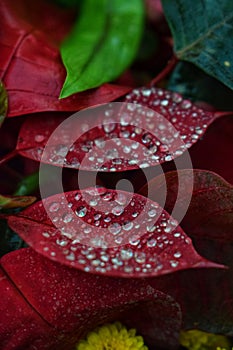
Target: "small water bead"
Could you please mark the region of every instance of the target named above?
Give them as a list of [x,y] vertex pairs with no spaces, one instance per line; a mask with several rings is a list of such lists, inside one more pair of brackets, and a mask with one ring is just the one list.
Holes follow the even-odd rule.
[[152,209],[148,211],[148,216],[151,217],[155,217],[157,215],[157,211],[154,209]]
[[[156,230],[156,226],[152,225],[153,226],[150,225],[148,226],[147,227],[147,231],[150,232],[154,232]],[[157,229],[157,231],[158,231],[158,230]]]
[[124,211],[124,207],[119,205],[117,206],[112,209],[112,213],[117,216],[120,216]]
[[149,167],[151,165],[148,163],[141,163],[139,166],[141,169]]
[[76,201],[79,201],[81,198],[82,197],[80,193],[77,193],[74,198]]
[[49,207],[49,211],[52,212],[57,212],[60,208],[60,204],[56,202],[53,202]]
[[163,100],[159,103],[163,106],[168,106],[169,102],[168,100]]
[[70,261],[74,261],[75,260],[75,256],[73,252],[69,252],[71,253],[68,255],[67,254],[65,258]]
[[116,127],[116,122],[115,124],[114,120],[109,120],[111,119],[104,121],[103,124],[103,130],[107,133],[111,133]]
[[131,214],[133,218],[135,218],[140,214],[138,212],[134,212]]
[[66,214],[62,217],[64,218],[62,219],[64,223],[70,223],[73,219],[73,218],[72,214]]
[[137,235],[133,235],[133,236],[129,238],[129,244],[135,246],[136,246],[140,243],[140,239]]
[[108,216],[104,218],[104,222],[108,223],[111,222],[111,218],[112,217]]
[[125,205],[127,202],[127,197],[122,193],[118,193],[116,199],[115,197],[115,202],[116,202],[121,205]]
[[129,154],[131,151],[131,147],[129,146],[125,146],[123,147],[123,151],[125,154]]
[[[145,97],[149,97],[151,95],[152,91],[151,89],[143,89],[141,92],[141,94]],[[132,92],[135,93],[135,90]]]
[[123,113],[120,118],[120,123],[122,126],[126,126],[130,124],[132,118],[130,114],[126,113]]
[[137,142],[135,142],[131,144],[131,148],[135,150],[138,148],[140,144]]
[[114,223],[110,225],[109,225],[108,229],[111,234],[116,235],[120,233],[121,231],[121,225],[118,223]]
[[143,252],[136,252],[135,255],[135,260],[136,262],[141,264],[145,262],[146,260],[146,254]]
[[102,216],[100,213],[98,213],[94,215],[94,219],[95,221],[99,220]]
[[128,260],[132,258],[133,256],[133,251],[130,249],[122,249],[120,253],[122,260]]
[[102,195],[102,200],[107,201],[111,201],[113,198],[113,194],[111,192],[107,192],[106,195],[105,193],[103,197]]
[[85,228],[84,231],[85,234],[90,234],[88,233],[92,232],[91,226],[90,228],[89,226]]
[[94,142],[97,147],[101,149],[103,149],[105,146],[105,142],[103,138],[99,138],[101,139],[96,139]]
[[89,205],[93,207],[97,206],[98,204],[98,200],[96,199],[92,199],[89,201]]
[[106,155],[107,158],[109,159],[113,159],[118,157],[119,156],[118,151],[116,148],[111,149],[107,150]]
[[115,239],[115,243],[120,245],[121,243],[122,245],[123,237],[118,237],[116,238]]
[[63,157],[65,157],[68,152],[68,147],[63,145],[58,145],[60,146],[57,146],[55,151],[56,153],[56,155]]
[[174,157],[170,154],[169,154],[165,156],[164,159],[166,161],[171,161],[173,158]]
[[43,232],[42,235],[46,238],[50,238],[50,234],[47,232]]
[[170,263],[171,267],[175,268],[176,267],[177,267],[179,263],[178,262],[178,261],[171,260]]
[[189,100],[183,100],[181,104],[181,106],[183,109],[187,109],[191,108],[192,104]]
[[78,217],[84,217],[87,213],[87,208],[83,206],[81,207],[78,208],[78,210],[77,208],[75,212]]
[[56,240],[56,244],[62,247],[64,247],[68,244],[68,240],[63,238],[62,239],[58,239]]
[[40,143],[43,142],[45,140],[45,136],[40,134],[36,135],[34,139],[36,140],[34,141]]
[[133,222],[129,221],[125,222],[124,222],[123,226],[122,224],[123,230],[128,231],[132,229],[134,225]]
[[152,238],[148,240],[147,243],[147,247],[151,248],[156,246],[157,244],[157,240],[153,238]]
[[151,142],[152,140],[152,135],[149,133],[145,133],[144,135],[143,133],[142,139],[142,143],[146,144]]
[[174,257],[176,258],[180,258],[182,256],[181,252],[177,251],[179,252],[174,253]]
[[164,144],[165,145],[161,145],[159,149],[160,149],[161,152],[166,152],[170,149],[169,148],[168,146]]

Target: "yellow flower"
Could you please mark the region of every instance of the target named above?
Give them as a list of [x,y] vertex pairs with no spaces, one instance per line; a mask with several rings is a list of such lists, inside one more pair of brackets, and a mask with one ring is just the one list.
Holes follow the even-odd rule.
[[208,333],[198,330],[191,330],[187,331],[182,331],[180,334],[180,344],[185,347],[189,350],[230,350],[231,348],[228,340],[225,336]]
[[81,340],[77,345],[76,349],[79,350],[148,350],[147,346],[144,345],[144,341],[142,337],[136,335],[136,330],[134,329],[127,330],[125,326],[118,322],[104,325],[96,329],[88,334],[86,340]]

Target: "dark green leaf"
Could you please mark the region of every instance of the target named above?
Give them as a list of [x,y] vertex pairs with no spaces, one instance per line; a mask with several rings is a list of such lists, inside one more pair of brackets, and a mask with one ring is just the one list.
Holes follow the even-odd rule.
[[15,196],[26,196],[31,194],[38,190],[39,186],[39,173],[37,172],[26,177],[18,183],[18,185],[16,190],[14,193]]
[[191,62],[198,66],[210,75],[216,78],[233,90],[233,43],[232,39],[233,35],[233,1],[225,0],[220,1],[214,0],[178,0],[174,1],[166,0],[162,0],[164,11],[174,39],[174,47],[176,54],[179,59]]
[[0,80],[0,127],[3,122],[5,118],[7,110],[8,104],[7,95],[6,91],[2,82]]
[[62,90],[60,97],[63,98],[75,93],[99,86],[104,83],[111,81],[118,77],[132,62],[136,54],[139,44],[143,27],[143,4],[142,0],[134,0],[133,2],[122,0],[114,0],[110,1],[106,0],[86,0],[83,4],[81,14],[71,33],[63,43],[61,49],[62,59],[67,71],[67,77]]
[[179,92],[184,97],[191,100],[196,101],[203,101],[213,106],[219,110],[233,110],[233,94],[232,90],[231,90],[216,79],[208,75],[202,70],[197,67],[191,63],[187,62],[179,62],[172,73],[167,88],[175,92]]

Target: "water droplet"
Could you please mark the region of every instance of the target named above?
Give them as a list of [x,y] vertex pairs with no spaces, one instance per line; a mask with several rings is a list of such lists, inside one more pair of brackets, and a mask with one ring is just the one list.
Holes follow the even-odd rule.
[[115,129],[116,125],[114,121],[115,120],[112,120],[108,119],[110,120],[105,120],[103,123],[103,128],[106,133],[110,133],[111,132]]
[[121,231],[121,226],[120,224],[115,222],[116,223],[114,223],[110,225],[109,225],[108,229],[111,234],[116,235],[120,233]]
[[168,100],[163,100],[159,103],[163,106],[168,106],[169,102]]
[[141,264],[145,262],[146,258],[146,254],[143,252],[136,252],[135,255],[135,260],[136,262]]
[[126,126],[130,123],[131,119],[131,118],[130,114],[124,113],[123,113],[120,118],[120,122],[122,126]]
[[89,201],[89,205],[93,207],[97,205],[98,204],[98,200],[94,199],[92,199]]
[[143,134],[142,138],[142,142],[145,144],[150,143],[152,140],[152,135],[150,133],[146,133],[144,134]]
[[188,100],[183,100],[181,104],[181,107],[184,109],[189,109],[192,105],[192,103]]
[[157,243],[156,239],[152,238],[147,241],[147,245],[149,248],[154,247],[155,247]]
[[42,234],[45,238],[49,238],[50,236],[51,235],[47,232],[43,232]]
[[51,212],[57,212],[59,210],[60,206],[60,204],[56,202],[54,202],[50,205],[49,210]]
[[103,138],[99,138],[101,139],[96,139],[94,142],[97,147],[101,149],[105,147],[105,142]]
[[68,223],[72,221],[73,217],[72,218],[72,214],[65,214],[63,217],[63,221],[64,223]]
[[133,256],[133,251],[130,249],[122,249],[120,254],[121,254],[122,261],[123,260],[128,260],[132,258]]
[[77,193],[74,198],[77,202],[78,201],[81,199],[81,194],[79,193]]
[[149,97],[150,96],[152,92],[151,89],[143,89],[141,92],[144,97]]
[[35,136],[35,141],[39,143],[44,141],[45,138],[44,135],[39,134]]
[[117,206],[112,209],[112,213],[117,216],[120,216],[124,211],[124,207],[119,205]]
[[113,194],[110,192],[108,192],[101,198],[105,201],[111,201],[113,197]]
[[107,150],[106,155],[107,158],[109,159],[113,159],[118,157],[119,156],[118,151],[116,148],[111,149]]
[[94,215],[94,220],[96,221],[100,219],[102,215],[99,213],[98,213]]
[[179,252],[174,253],[174,257],[176,258],[180,258],[182,254],[180,253],[182,252],[177,251]]
[[149,209],[148,216],[151,217],[155,217],[157,215],[157,211],[155,209],[151,209],[150,211]]
[[133,228],[134,225],[133,222],[129,221],[125,222],[124,222],[123,226],[122,226],[125,231],[128,231]]
[[75,212],[78,217],[84,217],[87,213],[87,208],[83,206],[78,208],[77,209]]
[[122,193],[118,193],[116,198],[115,200],[118,204],[123,205],[125,205],[127,201],[127,197]]
[[133,235],[133,236],[129,238],[129,244],[134,245],[132,246],[136,246],[140,243],[140,239],[137,235]]
[[67,239],[57,239],[56,242],[56,244],[62,247],[66,246],[68,243]]

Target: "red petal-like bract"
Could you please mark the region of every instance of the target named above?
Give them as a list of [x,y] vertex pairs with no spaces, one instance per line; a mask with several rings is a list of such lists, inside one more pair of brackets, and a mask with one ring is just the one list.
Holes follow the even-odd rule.
[[[169,161],[181,155],[201,137],[210,123],[216,118],[215,114],[200,109],[187,100],[183,100],[180,95],[165,90],[154,88],[149,89],[141,88],[128,95],[124,103],[114,103],[85,110],[70,118],[54,115],[48,116],[48,118],[28,118],[23,125],[20,132],[17,147],[18,152],[23,156],[54,165],[93,171],[116,172],[148,167]],[[50,136],[60,124],[59,131],[52,141]],[[41,156],[49,138],[51,144],[46,146],[46,156]],[[64,124],[60,125],[65,120]]]
[[177,349],[179,331],[181,324],[181,315],[179,307],[169,296],[153,289],[145,280],[137,280],[117,279],[97,276],[72,269],[46,259],[29,248],[25,248],[6,255],[1,260],[1,267],[0,290],[1,294],[0,305],[1,310],[0,319],[0,339],[1,349],[8,350],[42,350],[46,349],[51,350],[73,350],[75,343],[100,324],[120,320],[130,327],[135,327],[144,337],[147,345],[161,349]]
[[[185,215],[181,223],[181,227],[194,239],[195,246],[201,254],[220,263],[229,265],[233,265],[233,256],[232,252],[233,246],[233,234],[232,230],[233,220],[233,186],[228,183],[222,178],[215,173],[203,170],[191,169],[168,172],[163,176],[159,176],[150,181],[148,185],[150,188],[150,199],[157,200],[159,204],[164,202],[164,194],[167,194],[165,209],[176,218],[175,212],[172,209],[176,207],[177,212],[183,212],[186,207],[186,200],[191,195],[192,199]],[[147,185],[139,191],[144,196],[147,191]],[[177,196],[179,190],[179,198]]]
[[0,35],[1,61],[0,77],[3,81],[9,95],[9,105],[8,116],[15,116],[44,111],[76,111],[96,104],[108,102],[116,99],[128,92],[130,88],[114,85],[106,84],[99,88],[76,94],[63,100],[59,100],[59,95],[66,76],[66,72],[61,60],[58,45],[63,37],[67,34],[73,22],[71,16],[62,10],[43,1],[36,3],[32,6],[31,1],[23,0],[2,0],[0,4],[1,30]]
[[52,196],[31,206],[19,214],[8,218],[9,225],[14,230],[31,246],[38,252],[51,259],[88,272],[113,276],[138,277],[155,276],[172,272],[183,269],[199,267],[218,267],[218,265],[204,259],[196,253],[190,240],[178,225],[158,204],[139,195],[117,190],[108,190],[104,188],[91,188],[80,191],[73,191]]

